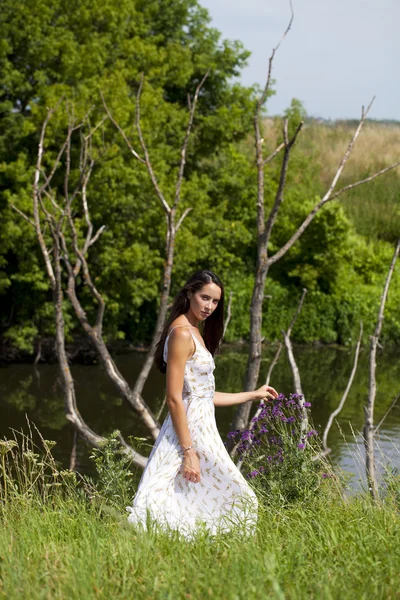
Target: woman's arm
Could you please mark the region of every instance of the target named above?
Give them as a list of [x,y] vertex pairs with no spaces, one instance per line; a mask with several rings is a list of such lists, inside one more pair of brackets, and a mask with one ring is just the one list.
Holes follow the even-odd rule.
[[266,400],[264,401],[272,400],[278,396],[278,392],[272,387],[264,385],[257,390],[249,392],[229,393],[215,392],[213,400],[215,406],[228,406],[245,403],[250,401],[261,400]]
[[[182,398],[185,366],[187,360],[193,352],[193,347],[194,343],[191,334],[187,329],[181,328],[177,328],[171,334],[168,343],[168,357],[166,375],[167,379],[166,386],[166,399],[173,425],[175,431],[181,448],[188,448],[193,445],[187,421],[187,417]],[[195,447],[183,452],[182,474],[186,479],[196,482],[200,481],[200,466]]]

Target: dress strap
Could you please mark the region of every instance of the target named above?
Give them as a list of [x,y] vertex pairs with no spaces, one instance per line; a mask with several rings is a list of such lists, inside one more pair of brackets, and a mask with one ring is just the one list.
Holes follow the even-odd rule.
[[167,337],[171,334],[173,330],[179,327],[185,327],[191,329],[189,330],[193,329],[189,326],[183,325],[178,325],[176,326],[175,326],[168,332]]
[[[166,337],[166,342],[173,330],[180,327],[184,327],[188,328],[194,340],[194,344],[195,348],[194,352],[192,356],[194,355],[197,349],[196,340],[196,337],[193,332],[191,326],[181,325],[176,325],[178,326],[174,326],[168,333]],[[200,343],[198,339],[197,342],[198,343]]]

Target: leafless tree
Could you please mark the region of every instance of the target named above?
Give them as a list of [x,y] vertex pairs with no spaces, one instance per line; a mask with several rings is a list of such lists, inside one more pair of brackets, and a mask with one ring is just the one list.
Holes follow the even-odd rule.
[[164,263],[164,268],[160,301],[156,324],[150,346],[144,363],[138,376],[132,392],[133,398],[137,399],[141,397],[144,386],[153,364],[156,347],[159,340],[165,323],[171,286],[171,278],[173,265],[176,235],[184,219],[192,209],[187,207],[179,217],[178,210],[181,197],[181,191],[186,161],[188,144],[193,125],[194,117],[199,95],[209,74],[208,70],[195,90],[193,98],[188,96],[189,117],[186,132],[180,154],[181,158],[173,197],[168,201],[159,184],[151,162],[149,152],[142,131],[140,120],[140,101],[143,84],[143,76],[139,86],[136,101],[136,112],[135,125],[143,156],[136,150],[128,136],[113,116],[102,94],[103,103],[108,116],[111,121],[120,133],[133,157],[146,167],[156,195],[160,202],[164,211],[167,225],[166,246],[166,259]]
[[[298,136],[302,129],[302,121],[290,139],[288,132],[288,120],[283,121],[283,140],[269,156],[264,157],[263,149],[264,139],[262,129],[262,109],[270,92],[272,68],[275,55],[281,43],[291,28],[293,17],[293,12],[288,26],[281,40],[273,50],[270,57],[266,83],[262,93],[256,102],[254,116],[254,127],[258,190],[257,195],[257,255],[255,271],[255,278],[250,311],[250,327],[249,350],[244,386],[244,391],[251,391],[256,388],[260,369],[262,345],[262,310],[266,280],[270,267],[280,260],[291,249],[307,228],[321,209],[329,202],[337,198],[345,192],[371,181],[399,166],[400,161],[383,169],[370,176],[345,186],[337,190],[337,185],[370,110],[373,99],[365,111],[362,107],[361,118],[327,190],[321,199],[315,205],[290,238],[271,257],[268,252],[268,247],[273,229],[283,201],[290,156]],[[283,151],[283,155],[281,164],[279,182],[272,207],[266,218],[265,214],[264,187],[265,176],[264,167]],[[238,407],[231,426],[232,430],[242,429],[246,428],[249,418],[252,403],[246,403]]]
[[374,408],[376,393],[376,358],[377,348],[379,344],[379,338],[381,334],[384,315],[384,311],[391,279],[394,271],[395,265],[400,249],[400,238],[397,243],[387,275],[381,298],[377,321],[374,333],[371,337],[370,348],[369,373],[369,380],[368,403],[364,408],[365,416],[365,421],[363,433],[366,457],[366,470],[367,480],[372,499],[377,500],[378,496],[378,490],[376,478],[374,452]]
[[[92,446],[99,446],[105,439],[96,433],[86,424],[78,410],[74,383],[65,349],[65,324],[63,310],[63,302],[64,298],[62,261],[67,262],[69,278],[76,279],[83,264],[85,279],[91,281],[87,271],[86,254],[89,248],[99,237],[101,229],[94,234],[89,221],[83,248],[78,248],[75,225],[72,229],[73,245],[76,258],[75,264],[71,264],[64,231],[66,222],[71,223],[71,205],[80,192],[85,216],[89,218],[86,199],[86,186],[94,163],[87,156],[81,160],[81,177],[73,192],[69,191],[71,160],[70,162],[71,135],[82,128],[82,123],[76,124],[70,122],[66,139],[49,174],[45,173],[43,163],[46,129],[54,110],[48,110],[41,131],[34,177],[32,197],[33,220],[15,206],[12,207],[34,227],[52,290],[55,314],[56,350],[63,386],[66,417],[86,442]],[[64,200],[62,206],[51,188],[51,182],[62,156],[66,152],[66,162],[64,182]],[[120,435],[124,451],[129,454],[136,465],[143,467],[146,463],[146,459],[129,446]],[[95,332],[97,338],[101,339],[101,326],[103,310],[103,304],[99,298],[98,326]],[[94,130],[91,130],[84,140],[84,148],[88,149]],[[71,288],[75,294],[75,282]]]
[[[109,377],[121,395],[136,412],[155,440],[159,432],[158,422],[143,399],[142,391],[153,363],[155,348],[165,322],[173,262],[176,234],[184,219],[191,209],[187,209],[178,217],[177,210],[180,199],[189,138],[192,130],[195,110],[199,94],[207,77],[207,73],[197,87],[193,99],[189,98],[189,119],[183,144],[174,197],[169,205],[160,189],[142,133],[140,121],[140,100],[143,83],[143,77],[139,86],[136,101],[136,124],[144,159],[135,151],[126,135],[113,118],[103,98],[107,116],[87,134],[83,134],[83,122],[77,125],[71,116],[66,138],[49,173],[43,170],[44,143],[46,128],[53,111],[49,111],[43,126],[34,183],[33,204],[34,221],[14,205],[15,210],[35,227],[51,285],[55,288],[58,301],[55,300],[57,341],[57,353],[63,373],[66,394],[75,394],[64,346],[64,325],[62,311],[62,275],[61,260],[65,266],[68,278],[67,293],[80,324],[91,340]],[[156,193],[165,211],[167,223],[166,246],[166,259],[164,269],[160,307],[153,339],[146,360],[132,389],[117,367],[102,337],[105,302],[92,277],[87,259],[88,251],[101,235],[103,226],[94,234],[87,195],[88,185],[95,163],[91,152],[93,135],[107,117],[116,125],[134,156],[146,167]],[[77,280],[82,271],[86,286],[98,306],[94,324],[90,322],[77,292]],[[75,188],[71,191],[71,138],[75,131],[81,131],[81,148],[79,166],[80,176]],[[87,442],[95,446],[102,439],[94,437],[79,419],[76,407],[72,413],[70,400],[67,416]],[[63,158],[65,163],[63,199],[61,205],[51,187],[52,180]],[[86,226],[86,236],[82,242],[74,215],[74,204],[79,196],[82,202],[81,207]],[[137,464],[144,467],[146,459],[133,451],[120,436],[120,440],[126,451],[131,453]],[[53,247],[48,250],[43,232],[43,225],[49,229]],[[66,224],[69,234],[65,234]],[[56,267],[53,274],[53,261]],[[65,378],[69,372],[68,382]]]

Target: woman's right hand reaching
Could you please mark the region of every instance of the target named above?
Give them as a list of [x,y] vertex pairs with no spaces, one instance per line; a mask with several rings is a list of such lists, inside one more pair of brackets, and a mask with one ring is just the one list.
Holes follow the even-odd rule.
[[196,483],[200,483],[200,462],[199,457],[195,449],[192,448],[184,452],[184,454],[180,470],[183,477],[188,481]]

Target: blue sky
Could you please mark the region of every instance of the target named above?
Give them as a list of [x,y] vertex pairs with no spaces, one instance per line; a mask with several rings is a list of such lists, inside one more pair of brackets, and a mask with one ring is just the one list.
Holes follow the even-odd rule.
[[[279,49],[274,62],[273,75],[276,81],[276,95],[269,100],[268,108],[269,114],[279,114],[290,104],[291,98],[296,97],[302,101],[309,115],[326,118],[359,118],[362,104],[367,105],[374,94],[376,98],[369,117],[377,119],[400,119],[400,0],[293,0],[294,20],[291,30]],[[290,9],[288,0],[199,0],[200,4],[208,9],[214,26],[228,39],[239,39],[252,54],[247,67],[243,72],[240,80],[246,85],[264,82],[269,57],[272,49],[280,39],[289,21]]]

